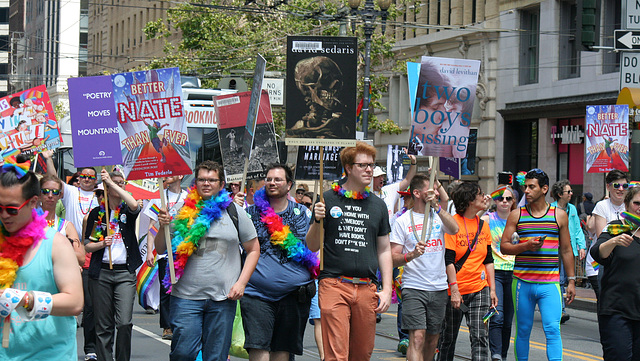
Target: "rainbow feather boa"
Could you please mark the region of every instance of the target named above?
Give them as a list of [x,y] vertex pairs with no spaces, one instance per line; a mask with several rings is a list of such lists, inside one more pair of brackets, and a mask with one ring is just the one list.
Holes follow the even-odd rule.
[[30,248],[37,245],[45,236],[45,230],[47,226],[46,215],[48,213],[39,209],[32,209],[32,221],[25,226],[12,236],[8,234],[0,222],[0,289],[11,287],[17,276],[17,271],[22,264],[26,253]]
[[356,191],[348,191],[343,188],[336,182],[332,183],[331,188],[341,196],[346,197],[344,198],[361,199],[367,199],[370,194],[370,189],[367,185],[367,188],[366,186],[364,192],[361,193]]
[[[174,235],[171,241],[176,281],[180,279],[184,272],[188,259],[198,247],[200,239],[206,235],[212,223],[218,219],[223,215],[223,211],[231,204],[232,200],[228,192],[223,189],[215,196],[207,200],[203,200],[195,186],[189,189],[189,193],[184,201],[184,205],[180,210],[173,221]],[[167,264],[167,271],[162,283],[171,293],[171,282],[169,268],[171,264]]]
[[270,238],[271,243],[286,252],[288,258],[306,267],[313,278],[317,278],[319,271],[319,260],[316,254],[310,251],[305,244],[292,233],[288,225],[283,225],[281,216],[277,215],[269,203],[267,199],[264,186],[254,194],[254,203],[261,215],[261,221],[266,225]]

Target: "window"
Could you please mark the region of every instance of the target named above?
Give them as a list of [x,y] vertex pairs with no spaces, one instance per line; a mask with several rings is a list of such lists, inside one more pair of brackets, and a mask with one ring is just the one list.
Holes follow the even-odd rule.
[[576,26],[577,6],[575,1],[564,1],[560,3],[560,21],[559,44],[559,70],[558,75],[560,79],[576,78],[580,76],[580,51],[576,39]]
[[520,37],[520,85],[537,83],[539,70],[539,27],[540,21],[539,12],[539,8],[529,9],[521,11],[521,24],[520,28],[523,30]]
[[[621,5],[622,1],[616,0],[604,0],[603,23],[604,25],[601,31],[601,34],[613,34],[615,29],[621,29]],[[611,73],[619,71],[620,57],[620,52],[614,52],[610,50],[603,50],[603,73]],[[614,47],[614,38],[611,36],[601,36],[601,43],[603,46]]]

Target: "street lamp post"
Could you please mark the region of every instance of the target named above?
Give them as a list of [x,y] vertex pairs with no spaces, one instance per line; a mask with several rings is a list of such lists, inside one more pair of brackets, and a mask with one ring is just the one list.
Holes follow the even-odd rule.
[[370,99],[370,77],[371,45],[373,32],[375,28],[374,22],[377,16],[380,16],[382,20],[382,34],[384,35],[386,28],[386,21],[388,14],[388,9],[391,4],[391,0],[378,0],[379,11],[375,9],[373,0],[365,0],[364,9],[359,11],[361,0],[349,0],[349,5],[352,10],[352,15],[358,15],[364,20],[365,49],[364,89],[362,115],[362,127],[364,135],[364,139],[368,139],[368,122]]

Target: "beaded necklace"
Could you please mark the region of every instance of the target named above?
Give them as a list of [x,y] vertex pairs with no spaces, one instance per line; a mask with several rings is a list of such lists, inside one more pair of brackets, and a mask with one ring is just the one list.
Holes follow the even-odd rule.
[[78,186],[78,202],[80,210],[83,215],[85,215],[92,209],[91,206],[92,203],[94,198],[95,198],[95,193],[92,193],[92,196],[90,200],[86,212],[83,208],[81,200],[81,190]]
[[365,188],[364,192],[350,191],[346,190],[342,187],[336,182],[334,182],[331,186],[331,188],[341,196],[346,197],[344,198],[359,199],[364,199],[368,198],[371,192],[369,186],[365,187]]

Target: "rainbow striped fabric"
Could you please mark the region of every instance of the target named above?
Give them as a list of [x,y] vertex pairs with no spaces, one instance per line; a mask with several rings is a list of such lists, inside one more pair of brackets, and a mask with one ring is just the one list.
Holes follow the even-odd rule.
[[[142,307],[146,309],[149,308],[158,308],[153,305],[149,305],[149,297],[146,295],[151,291],[152,287],[151,287],[157,277],[158,266],[155,262],[153,267],[149,267],[145,261],[140,268],[137,274],[136,290],[137,292],[139,302]],[[154,258],[158,257],[157,256],[155,249],[153,251]]]
[[547,236],[541,248],[536,251],[525,251],[516,256],[513,274],[513,276],[527,282],[546,283],[559,282],[559,256],[558,252],[559,248],[559,227],[556,221],[556,207],[550,206],[544,216],[537,218],[531,215],[528,210],[527,206],[520,207],[520,219],[515,230],[520,236],[520,242],[525,242],[531,239],[545,235]]
[[157,216],[159,213],[160,209],[154,202],[154,205],[153,203],[149,209]]

